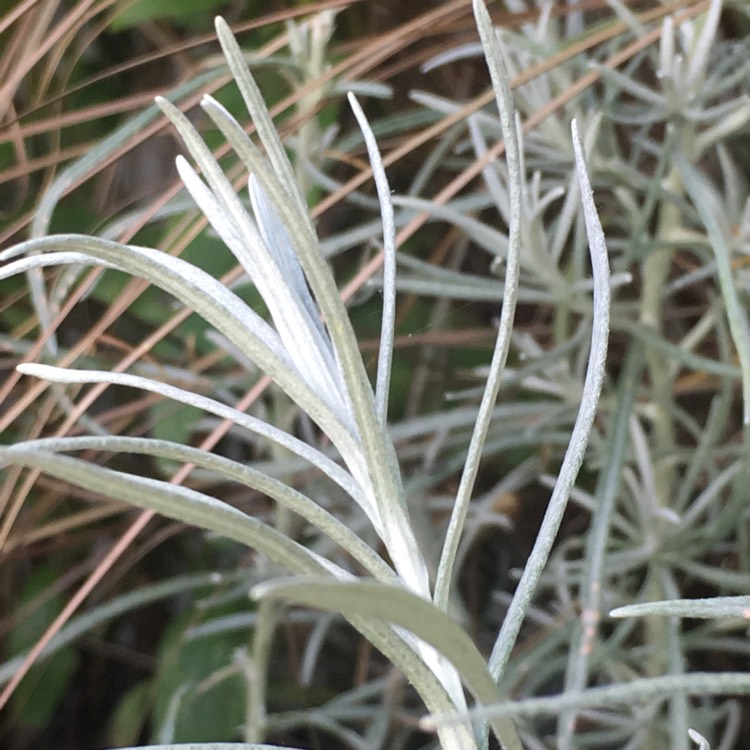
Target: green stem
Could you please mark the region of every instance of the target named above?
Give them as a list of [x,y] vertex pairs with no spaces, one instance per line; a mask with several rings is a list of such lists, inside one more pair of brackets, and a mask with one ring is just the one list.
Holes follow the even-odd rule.
[[[654,453],[658,456],[654,467],[655,477],[656,503],[661,507],[668,503],[674,484],[674,467],[672,459],[675,443],[673,421],[669,406],[672,400],[673,386],[673,377],[668,355],[655,347],[646,346],[646,361],[652,388],[652,410],[651,419],[654,431]],[[643,262],[643,290],[639,322],[649,327],[659,336],[662,331],[662,292],[667,282],[672,260],[672,251],[658,249],[651,252]],[[674,202],[665,200],[660,207],[656,243],[668,239],[680,225],[680,210]],[[681,194],[682,188],[677,169],[673,169],[667,179],[666,192],[673,194]]]
[[[654,478],[654,502],[643,519],[645,535],[654,551],[661,549],[661,534],[658,510],[670,507],[675,487],[675,428],[672,413],[674,369],[666,352],[648,344],[645,356],[651,384],[651,421],[653,429]],[[664,316],[661,294],[667,282],[673,258],[672,250],[660,249],[681,227],[681,209],[672,197],[664,199],[659,210],[656,237],[657,249],[651,252],[643,262],[643,291],[639,321],[652,329],[657,336],[662,337]],[[679,623],[659,617],[646,617],[644,623],[647,641],[655,658],[649,661],[648,672],[651,677],[667,673],[680,674],[683,670]],[[670,701],[671,733],[672,746],[681,750],[686,747],[687,739],[686,731],[676,729],[686,714],[684,694],[675,694]],[[660,562],[654,561],[649,567],[648,580],[644,594],[647,602],[666,598],[665,581],[670,578]],[[669,196],[680,196],[684,190],[679,171],[675,166],[666,178],[665,193]]]

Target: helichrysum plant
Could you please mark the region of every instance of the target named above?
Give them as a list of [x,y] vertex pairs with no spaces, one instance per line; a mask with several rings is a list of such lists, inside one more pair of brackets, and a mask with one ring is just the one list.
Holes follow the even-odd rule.
[[[567,693],[557,703],[509,702],[498,686],[508,674],[511,653],[540,583],[589,442],[604,381],[610,323],[610,289],[631,279],[625,262],[611,278],[607,250],[583,156],[601,134],[601,117],[580,112],[583,134],[554,118],[525,138],[519,126],[500,41],[481,0],[474,0],[474,12],[500,115],[499,120],[474,116],[468,122],[467,140],[478,159],[486,156],[486,129],[503,136],[505,165],[487,164],[483,178],[508,231],[493,233],[450,206],[444,212],[487,244],[491,238],[504,274],[497,338],[436,569],[425,552],[410,509],[388,422],[397,279],[394,203],[408,210],[420,209],[418,200],[393,199],[374,135],[355,97],[348,100],[364,137],[377,189],[384,252],[382,325],[375,386],[371,386],[352,327],[310,218],[298,166],[292,165],[229,27],[219,18],[216,27],[228,63],[260,142],[256,145],[240,122],[215,99],[206,95],[200,105],[249,172],[247,192],[236,190],[189,119],[165,99],[157,103],[182,138],[190,158],[177,157],[177,170],[188,193],[260,294],[269,313],[266,320],[228,287],[190,263],[154,249],[74,234],[30,240],[2,253],[1,277],[63,264],[96,264],[144,278],[204,318],[238,356],[255,364],[314,422],[333,447],[329,451],[216,399],[137,374],[66,369],[40,364],[22,364],[20,372],[59,384],[106,383],[149,391],[231,422],[319,470],[366,518],[367,528],[359,534],[312,496],[253,466],[172,441],[103,435],[34,440],[0,449],[0,466],[25,465],[80,487],[194,525],[254,548],[275,567],[252,591],[260,620],[272,621],[275,602],[288,602],[341,614],[409,679],[430,715],[423,724],[436,732],[441,747],[454,750],[486,749],[490,732],[505,750],[542,746],[518,716],[557,711],[559,747],[570,746],[577,711],[587,704],[588,647],[602,606],[595,580],[580,584],[585,617],[575,634],[565,677]],[[515,377],[532,390],[554,393],[575,403],[573,423],[540,531],[487,661],[473,643],[454,608],[457,561],[500,386]],[[93,449],[112,454],[141,454],[191,465],[264,494],[301,518],[339,549],[323,555],[285,532],[209,495],[157,479],[116,471],[67,454]],[[525,373],[505,368],[512,345],[524,355],[539,355],[532,341],[513,333],[517,300],[539,299],[566,309],[580,303],[582,289],[587,296],[582,385],[571,377],[566,390],[559,369]],[[668,113],[682,108],[688,98],[699,109],[707,55],[720,3],[713,3],[702,33],[695,35],[690,60],[675,60],[668,23],[663,34],[661,95],[618,80],[632,96]],[[729,326],[748,383],[746,323],[737,308],[727,256],[718,249],[716,264],[729,307]],[[570,228],[579,219],[579,237],[586,237],[593,276],[572,286],[560,261]],[[722,232],[711,221],[709,191],[682,154],[668,180],[681,180],[715,240]],[[575,165],[575,176],[564,188],[526,177],[526,160],[560,159],[559,150]],[[247,743],[266,740],[265,698],[256,672],[243,731]],[[689,119],[681,136],[690,140],[694,161],[722,132],[719,121],[698,129]],[[532,82],[520,93],[522,116],[542,107],[551,93],[542,82]],[[614,422],[625,430],[636,391],[629,381],[617,392],[623,403]],[[565,202],[553,237],[541,225],[547,207],[562,197]],[[256,650],[248,654],[247,674],[265,667],[268,644],[258,637]],[[530,51],[543,44],[549,20],[545,14],[537,27],[526,29]],[[512,70],[526,66],[534,54],[515,42],[509,60]],[[586,552],[589,572],[601,569],[601,532]],[[640,684],[612,698],[621,701],[648,694],[649,686]],[[637,368],[644,355],[639,350],[626,360],[625,375]],[[666,274],[656,256],[646,264],[657,280]],[[435,280],[434,289],[450,290],[458,274]],[[655,308],[644,302],[640,324],[652,324]],[[656,482],[670,483],[669,467],[656,466]],[[712,114],[740,118],[743,109],[730,107]],[[649,610],[614,613],[660,617],[654,604]],[[629,206],[635,202],[620,185],[613,191]],[[635,110],[633,118],[646,127],[651,115]],[[651,366],[658,382],[659,356],[651,350]],[[654,422],[669,420],[657,402]],[[675,216],[665,207],[664,232]],[[419,281],[419,264],[412,263],[412,281]],[[485,287],[499,300],[497,283]],[[662,603],[672,615],[679,603]],[[737,602],[724,603],[735,614]]]

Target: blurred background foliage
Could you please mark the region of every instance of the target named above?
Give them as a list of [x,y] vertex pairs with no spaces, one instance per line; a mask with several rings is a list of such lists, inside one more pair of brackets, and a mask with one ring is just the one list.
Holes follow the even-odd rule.
[[[477,42],[469,1],[279,2],[244,0],[0,0],[0,235],[4,246],[40,231],[101,234],[178,253],[218,277],[233,274],[233,260],[179,191],[173,160],[181,148],[152,105],[154,96],[173,92],[216,150],[223,146],[195,105],[203,91],[214,91],[242,122],[241,109],[213,34],[213,15],[222,14],[234,28],[292,153],[342,287],[358,278],[351,311],[366,361],[375,363],[379,319],[377,210],[361,138],[342,95],[348,89],[362,90],[395,193],[432,200],[477,161],[466,119],[489,87],[484,61],[469,54],[437,67],[421,67],[436,55]],[[253,636],[254,613],[246,593],[251,583],[269,573],[254,556],[226,542],[157,518],[127,544],[79,609],[81,632],[64,632],[53,656],[35,663],[0,715],[0,746],[21,750],[46,746],[69,750],[162,741],[236,740],[245,715],[248,675],[243,653]],[[110,388],[91,400],[85,388],[63,400],[56,389],[19,381],[13,369],[22,358],[144,371],[236,403],[256,382],[252,368],[239,367],[196,317],[182,314],[164,294],[116,272],[54,270],[46,277],[54,339],[41,333],[38,312],[24,279],[0,281],[0,438],[5,444],[37,436],[95,431],[159,437],[197,445],[216,435],[217,450],[235,458],[269,463],[284,479],[312,488],[319,479],[195,411],[148,395]],[[423,513],[428,529],[442,529],[465,449],[483,366],[491,358],[501,267],[476,228],[455,225],[456,211],[492,226],[501,223],[484,193],[470,184],[467,201],[405,236],[391,415],[416,514]],[[469,628],[483,649],[490,646],[518,568],[532,545],[548,495],[546,474],[554,474],[574,416],[585,347],[586,310],[540,284],[520,300],[508,393],[503,397],[459,574]],[[268,685],[268,740],[312,747],[417,747],[428,740],[414,728],[421,709],[377,655],[332,617],[295,611],[280,614]],[[33,646],[135,521],[133,511],[50,481],[6,469],[0,490],[0,627],[6,684],[18,656]],[[638,505],[642,448],[663,471],[680,473],[674,487],[684,508],[744,451],[733,351],[719,314],[721,295],[713,282],[673,289],[658,330],[666,362],[700,321],[708,322],[696,353],[702,364],[669,379],[670,405],[656,401],[645,373],[635,409],[647,423],[650,408],[667,408],[673,420],[668,454],[648,426],[627,452],[630,498],[612,544],[624,556],[636,549],[631,527],[654,522]],[[619,296],[621,318],[612,339],[610,392],[600,427],[601,447],[622,391],[615,389],[632,343],[643,282],[641,261],[655,245],[664,253],[655,207],[665,199],[650,188],[665,163],[655,151],[675,112],[649,118],[623,82],[603,76],[576,99],[579,112],[603,112],[607,137],[593,147],[594,186],[618,272],[635,274],[635,283]],[[655,27],[667,11],[689,10],[700,3],[582,1],[578,4],[490,3],[496,24],[518,30],[512,60],[520,77],[544,60],[551,61],[543,80],[551,100],[636,36],[639,14],[654,11]],[[580,481],[581,495],[564,520],[558,556],[508,682],[522,695],[560,691],[566,643],[578,604],[571,571],[581,559],[597,476],[607,455],[595,445]],[[750,529],[736,480],[725,500],[718,489],[707,530],[682,557],[674,539],[669,550],[683,597],[747,592]],[[750,155],[747,124],[742,123],[701,163],[734,208],[740,269],[750,252],[744,232]],[[684,631],[693,666],[706,670],[748,667],[746,632],[693,624]],[[528,173],[548,170],[541,192],[565,185],[570,148],[539,126],[528,135]],[[725,7],[717,33],[746,77],[720,93],[725,100],[750,94],[741,53],[750,22],[740,2]],[[290,23],[327,9],[337,10],[324,57],[317,67],[305,47],[289,50]],[[740,704],[706,701],[698,712],[706,733],[750,743],[750,726]],[[664,642],[611,623],[604,627],[612,658],[600,670],[625,681],[636,667],[618,656]],[[664,285],[711,265],[701,238],[686,231],[671,254]],[[269,502],[195,472],[179,479],[263,516],[274,513]],[[315,432],[279,392],[268,391],[253,407],[259,415],[308,437]],[[641,86],[653,87],[657,41],[626,59],[622,72]],[[638,560],[612,569],[621,590],[636,598],[649,576]],[[623,747],[615,718],[592,714],[583,721],[606,726],[586,747]],[[571,288],[587,274],[583,253],[567,248],[560,266]],[[180,467],[119,456],[123,469],[168,478]],[[545,20],[557,42],[548,48],[523,30]],[[623,29],[586,50],[586,39],[619,23]],[[656,721],[647,748],[668,747]],[[385,730],[377,724],[376,700],[389,705]],[[536,89],[518,107],[525,118],[534,110]],[[622,732],[644,727],[654,717],[639,715]],[[242,173],[228,155],[222,165],[242,183]],[[412,207],[401,214],[402,230],[421,210]],[[243,298],[260,305],[254,289],[240,285]],[[541,209],[540,218],[558,222],[557,212]],[[488,141],[498,129],[482,119]],[[347,515],[327,493],[327,507]],[[359,741],[347,725],[364,726]],[[581,55],[564,55],[580,42]],[[439,426],[449,412],[456,424]]]

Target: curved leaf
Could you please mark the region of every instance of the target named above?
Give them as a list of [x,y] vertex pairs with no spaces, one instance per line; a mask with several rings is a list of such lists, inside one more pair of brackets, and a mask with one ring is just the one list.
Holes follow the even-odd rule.
[[14,464],[38,469],[46,474],[70,482],[74,485],[141,508],[149,509],[168,517],[221,535],[263,552],[275,562],[296,573],[349,576],[345,571],[311,552],[271,527],[217,499],[191,489],[154,479],[117,472],[85,461],[27,447],[22,443],[12,447],[0,449],[0,465]]
[[[277,333],[256,313],[222,283],[200,269],[181,259],[150,248],[123,245],[115,242],[83,235],[58,235],[22,243],[0,254],[0,260],[8,260],[34,252],[58,252],[72,251],[85,254],[99,262],[103,261],[148,281],[171,294],[200,315],[231,341],[249,358],[256,362],[328,435],[349,463],[359,464],[361,453],[357,442],[328,406],[303,378],[291,361]],[[8,278],[23,269],[12,263],[0,269],[0,278]],[[60,262],[72,262],[69,256],[64,255]]]
[[[368,620],[382,620],[407,630],[435,649],[452,663],[475,698],[485,705],[491,705],[501,699],[483,658],[464,629],[429,601],[405,589],[372,581],[336,582],[319,578],[296,578],[276,579],[256,585],[252,590],[253,597],[278,599]],[[506,740],[505,748],[522,747],[513,743],[517,733],[511,722],[492,723],[499,739]]]
[[377,579],[386,582],[397,582],[396,574],[380,557],[343,523],[302,493],[274,478],[243,464],[203,450],[168,441],[145,438],[105,436],[94,437],[47,438],[23,443],[24,449],[57,452],[92,449],[107,452],[145,454],[164,459],[171,459],[213,471],[262,493],[294,512],[319,529],[348,553],[366,570]]

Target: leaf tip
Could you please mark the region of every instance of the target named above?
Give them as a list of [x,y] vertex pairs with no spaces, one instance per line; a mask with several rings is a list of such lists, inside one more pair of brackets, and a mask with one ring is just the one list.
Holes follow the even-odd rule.
[[21,374],[36,377],[43,377],[45,365],[31,362],[25,362],[16,366],[15,370]]
[[179,112],[173,103],[166,98],[162,96],[155,96],[155,102],[164,115],[171,120],[174,112]]
[[573,118],[571,121],[571,132],[573,140],[576,142],[580,141],[579,131],[578,127],[577,118]]

